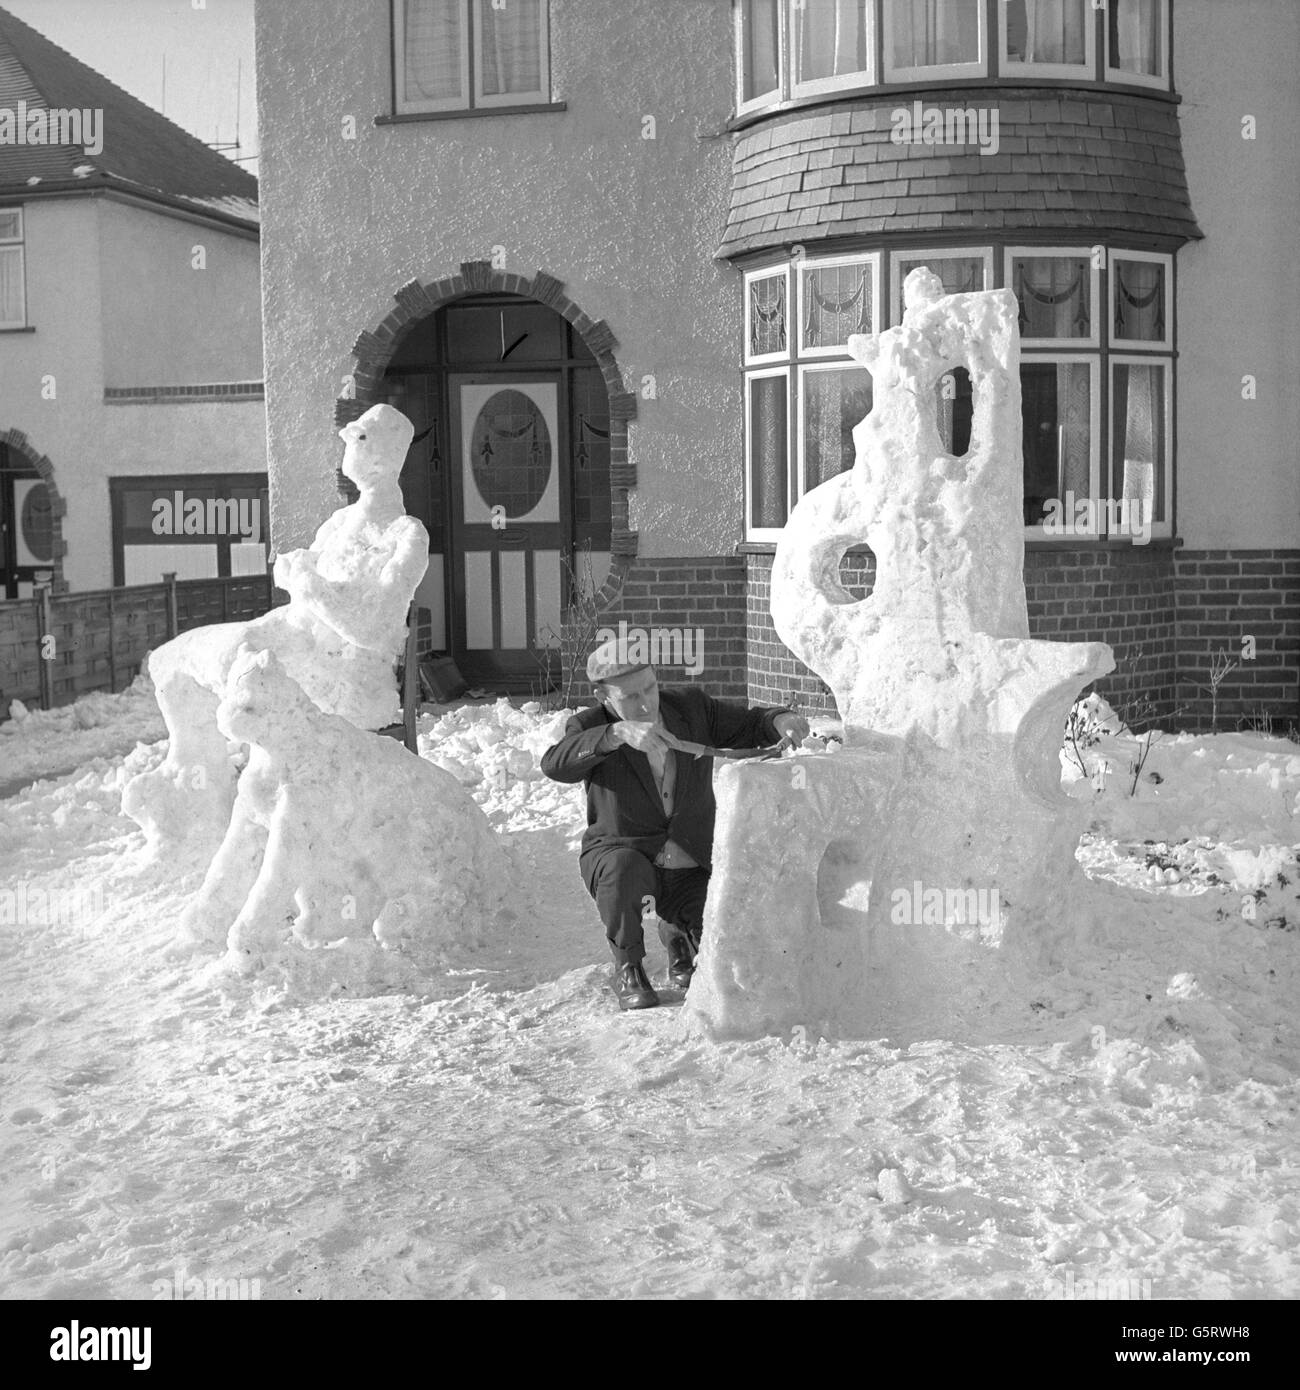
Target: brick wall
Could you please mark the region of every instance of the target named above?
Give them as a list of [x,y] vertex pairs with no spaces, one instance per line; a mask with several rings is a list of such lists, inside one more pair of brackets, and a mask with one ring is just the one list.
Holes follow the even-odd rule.
[[[679,666],[657,663],[656,670],[663,685],[699,683],[713,696],[744,698],[746,693],[745,605],[745,570],[743,557],[709,556],[638,558],[632,562],[617,599],[599,613],[600,626],[617,629],[620,621],[644,629],[698,629],[700,645],[695,653],[704,660],[698,677]],[[584,697],[591,693],[583,675],[577,688]]]
[[[1238,663],[1219,689],[1219,728],[1233,729],[1262,712],[1270,715],[1278,733],[1300,718],[1300,551],[1177,552],[1155,545],[1028,550],[1025,557],[1025,582],[1030,636],[1054,641],[1106,641],[1114,650],[1118,667],[1095,688],[1121,710],[1139,700],[1152,701],[1157,716],[1181,728],[1209,729],[1212,701],[1205,690],[1214,653],[1227,650]],[[792,694],[806,711],[835,713],[834,701],[823,683],[792,656],[775,633],[769,613],[772,554],[749,554],[746,621],[750,700],[784,704]],[[858,598],[870,592],[874,574],[873,556],[854,552],[841,563],[841,582]],[[1242,661],[1242,637],[1255,637],[1255,660]]]

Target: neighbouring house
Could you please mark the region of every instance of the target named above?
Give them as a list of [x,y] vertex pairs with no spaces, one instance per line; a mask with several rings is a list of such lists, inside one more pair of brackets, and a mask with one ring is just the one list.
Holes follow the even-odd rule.
[[265,573],[266,463],[256,178],[0,8],[0,599],[28,597],[37,583],[50,582],[55,593],[154,583],[169,571],[182,579]]
[[[1111,643],[1121,666],[1100,688],[1191,724],[1205,719],[1214,664],[1234,663],[1217,690],[1222,717],[1295,719],[1300,638],[1300,396],[1295,390],[1300,267],[1291,242],[1300,214],[1292,141],[1300,122],[1300,9],[1286,0],[745,0],[283,0],[256,8],[264,160],[264,268],[271,500],[277,545],[304,544],[340,496],[326,429],[386,400],[409,413],[417,429],[403,478],[408,506],[430,529],[426,643],[451,654],[472,682],[521,689],[555,656],[553,634],[588,561],[603,625],[702,631],[702,663],[662,671],[727,694],[829,709],[828,692],[778,641],[767,612],[773,548],[791,508],[808,488],[853,464],[851,429],[871,406],[870,376],[848,356],[847,338],[900,322],[902,279],[927,264],[951,291],[1010,287],[1019,299],[1022,341],[1025,581],[1033,635]],[[934,383],[934,411],[953,454],[969,444],[970,385],[958,371]],[[871,592],[873,557],[859,546],[840,565],[847,598]]]

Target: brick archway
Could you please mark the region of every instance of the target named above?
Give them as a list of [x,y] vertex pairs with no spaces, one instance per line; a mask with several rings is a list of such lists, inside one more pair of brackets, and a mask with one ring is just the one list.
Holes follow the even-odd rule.
[[0,434],[0,442],[16,455],[26,460],[49,490],[51,499],[52,557],[50,568],[53,574],[52,589],[53,593],[65,593],[69,589],[64,577],[63,560],[67,547],[63,538],[62,521],[67,509],[65,500],[60,493],[55,480],[53,464],[46,455],[38,453],[22,430],[14,428]]
[[[636,395],[624,389],[622,375],[612,351],[618,343],[605,321],[593,321],[563,294],[563,282],[541,270],[531,277],[495,270],[487,260],[462,263],[458,273],[425,284],[415,279],[395,292],[396,307],[375,329],[361,332],[353,347],[355,396],[337,398],[333,414],[336,428],[356,418],[382,399],[383,373],[404,335],[418,322],[455,299],[478,292],[502,292],[526,296],[554,310],[571,324],[595,359],[605,381],[609,401],[611,517],[610,571],[596,598],[597,610],[604,610],[618,598],[637,552],[637,533],[628,530],[628,489],[636,485],[635,466],[627,462],[627,424],[636,416]],[[339,479],[341,496],[348,496],[341,473]]]

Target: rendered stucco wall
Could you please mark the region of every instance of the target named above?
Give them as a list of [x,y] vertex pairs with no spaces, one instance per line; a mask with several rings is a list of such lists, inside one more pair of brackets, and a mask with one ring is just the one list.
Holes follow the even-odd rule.
[[[1291,0],[1180,0],[1175,7],[1175,80],[1182,95],[1181,126],[1193,208],[1207,239],[1179,252],[1178,529],[1190,549],[1295,547],[1300,541],[1300,346],[1295,328],[1300,282],[1295,230],[1300,223],[1300,182],[1296,175],[1296,138],[1300,125],[1300,91],[1295,78],[1295,59],[1300,52],[1300,7]],[[1257,378],[1258,400],[1242,400],[1242,377],[1248,374]],[[1256,117],[1257,139],[1242,140],[1242,118]]]
[[[307,543],[318,524],[338,503],[333,474],[343,448],[329,426],[358,332],[376,326],[393,306],[392,293],[411,279],[434,280],[504,247],[504,269],[530,275],[540,268],[564,282],[566,294],[593,320],[605,319],[620,342],[615,353],[631,391],[653,374],[658,399],[642,399],[629,432],[629,460],[639,471],[630,514],[643,556],[726,554],[741,534],[740,276],[712,259],[725,218],[732,144],[721,128],[731,109],[730,6],[723,0],[551,0],[552,95],[567,111],[373,126],[373,117],[392,111],[389,6],[358,7],[352,0],[280,0],[257,6],[258,81],[262,138],[263,280],[273,540],[276,549]],[[643,139],[645,117],[655,118],[655,139]],[[347,117],[355,120],[355,139],[343,138]]]
[[[261,380],[262,372],[258,241],[254,239],[105,200],[97,203],[100,217],[105,371],[104,385],[112,387]],[[203,248],[204,269],[194,269],[195,247]]]

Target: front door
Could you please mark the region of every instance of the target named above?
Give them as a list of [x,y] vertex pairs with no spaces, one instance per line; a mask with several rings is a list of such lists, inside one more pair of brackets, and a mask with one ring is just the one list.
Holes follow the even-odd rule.
[[548,688],[558,666],[561,596],[561,556],[569,544],[561,499],[568,496],[567,442],[559,408],[560,373],[449,374],[451,441],[451,611],[454,649],[461,654],[461,671],[470,685],[514,691]]

